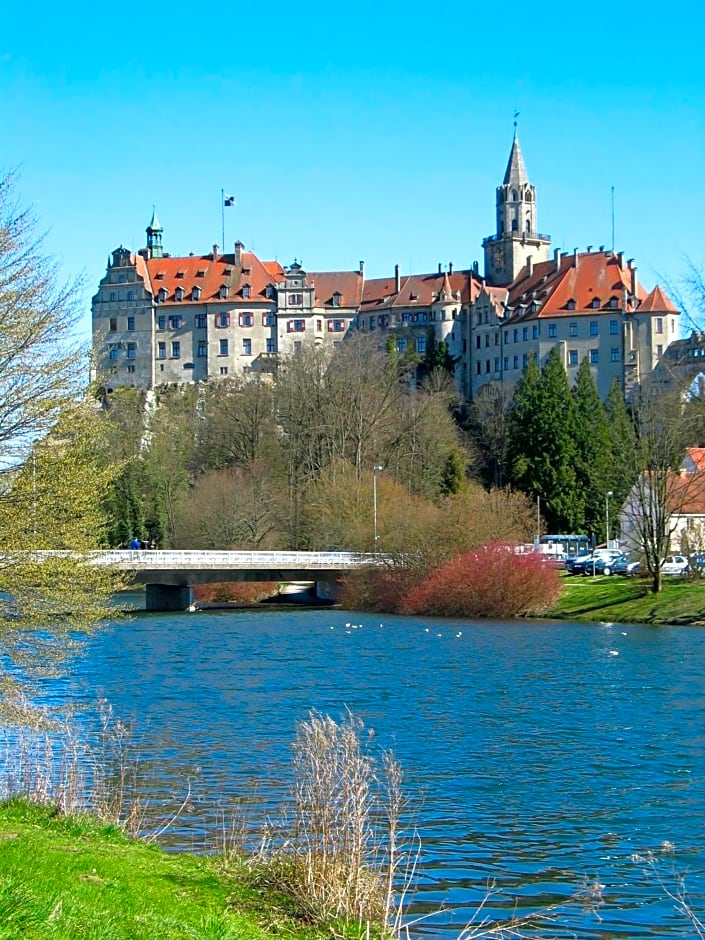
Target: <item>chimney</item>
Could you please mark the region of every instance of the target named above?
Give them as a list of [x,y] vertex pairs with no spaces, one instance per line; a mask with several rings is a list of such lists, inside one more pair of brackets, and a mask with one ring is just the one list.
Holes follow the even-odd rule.
[[239,239],[234,246],[234,265],[239,268],[242,264],[242,252],[244,245]]
[[592,250],[593,246],[591,245],[587,245],[587,253],[590,254]]
[[622,270],[624,269],[624,252],[619,252],[617,255],[618,263],[621,271]]
[[400,291],[400,271],[399,264],[395,264],[395,292],[398,294]]
[[636,299],[638,295],[637,292],[638,283],[637,274],[637,266],[633,262],[632,258],[631,271],[631,292]]
[[599,247],[599,251],[600,253],[604,253],[605,251],[605,245],[600,245]]
[[479,273],[479,263],[476,259],[472,264],[472,268],[473,274],[478,275]]
[[573,253],[574,257],[574,266],[577,270],[579,258],[579,250],[576,246]]
[[439,261],[438,266],[438,275],[441,275],[442,273],[442,265]]
[[212,251],[212,256],[214,261],[217,261],[219,256],[219,247],[217,244],[213,244]]
[[453,262],[449,262],[448,269],[448,273],[451,274],[453,273]]
[[561,263],[561,259],[562,253],[560,249],[554,249],[554,259],[556,267],[556,271],[560,270]]
[[364,260],[360,260],[359,263],[359,273],[361,276],[364,275],[364,270],[365,264]]

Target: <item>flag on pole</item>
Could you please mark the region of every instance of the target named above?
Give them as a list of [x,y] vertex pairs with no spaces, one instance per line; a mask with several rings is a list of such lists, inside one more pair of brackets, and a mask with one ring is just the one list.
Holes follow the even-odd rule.
[[236,201],[234,196],[228,195],[224,195],[224,206],[227,207],[236,206]]

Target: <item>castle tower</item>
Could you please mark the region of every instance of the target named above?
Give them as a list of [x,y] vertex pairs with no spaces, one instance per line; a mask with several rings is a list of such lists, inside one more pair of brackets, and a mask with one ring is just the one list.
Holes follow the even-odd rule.
[[153,216],[146,230],[147,238],[147,248],[149,252],[149,257],[154,258],[162,258],[164,255],[162,241],[163,230],[157,217],[155,208],[153,206]]
[[483,242],[486,282],[494,286],[504,286],[513,282],[530,257],[534,263],[549,259],[550,237],[537,233],[537,212],[535,188],[529,181],[517,135],[515,121],[515,131],[508,163],[503,182],[496,190],[496,234],[485,238]]

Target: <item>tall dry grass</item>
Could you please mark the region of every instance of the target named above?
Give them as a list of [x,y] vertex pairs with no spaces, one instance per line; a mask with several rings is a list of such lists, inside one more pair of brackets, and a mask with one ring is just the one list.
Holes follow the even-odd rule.
[[405,888],[411,879],[416,857],[414,840],[402,840],[401,822],[406,809],[400,764],[389,753],[371,754],[370,739],[363,744],[364,724],[350,713],[340,722],[312,711],[307,720],[298,723],[293,749],[293,784],[290,812],[282,822],[272,827],[264,854],[268,874],[315,923],[338,918],[353,919],[362,924],[393,925],[401,913]]

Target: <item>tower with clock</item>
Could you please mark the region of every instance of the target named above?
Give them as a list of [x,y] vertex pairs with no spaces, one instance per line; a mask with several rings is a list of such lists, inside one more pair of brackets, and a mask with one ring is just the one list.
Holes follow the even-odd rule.
[[503,182],[496,190],[496,234],[489,236],[483,240],[485,276],[488,285],[504,286],[513,282],[530,257],[534,263],[550,259],[550,237],[539,233],[537,228],[536,188],[529,182],[516,130],[516,119],[515,130],[509,159]]

